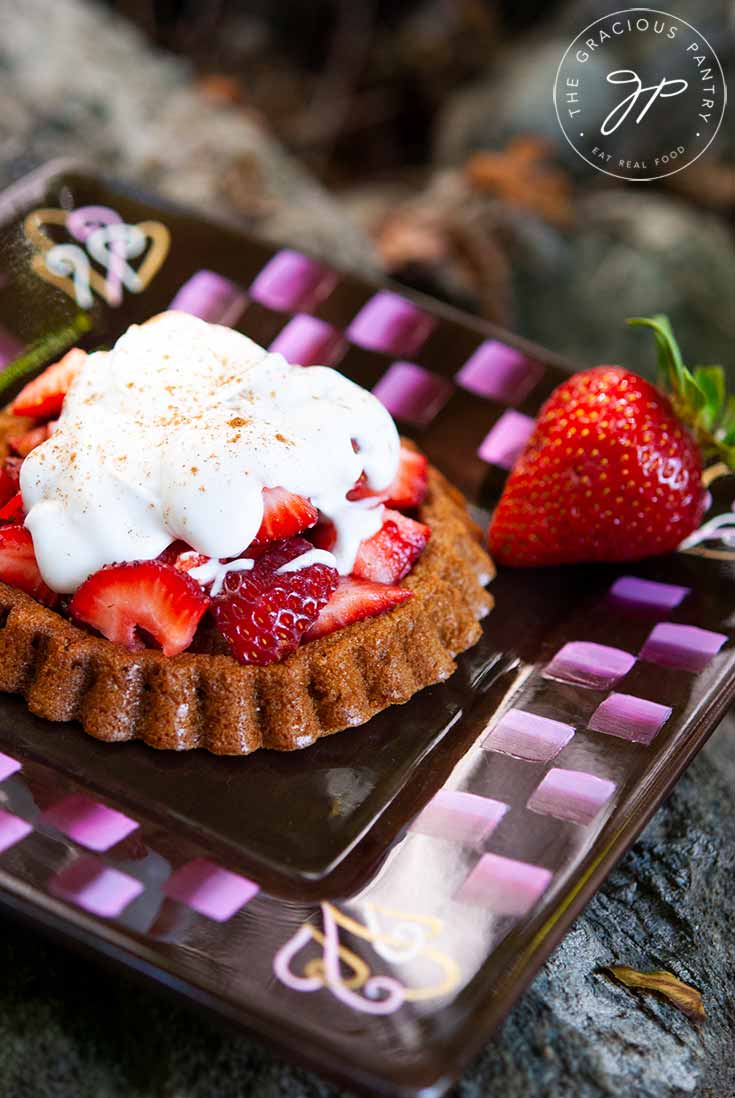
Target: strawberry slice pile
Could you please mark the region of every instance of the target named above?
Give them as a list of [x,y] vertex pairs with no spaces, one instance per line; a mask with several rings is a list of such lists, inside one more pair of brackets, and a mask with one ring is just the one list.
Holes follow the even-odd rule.
[[[112,564],[89,577],[70,600],[68,611],[73,619],[132,651],[153,645],[170,657],[188,649],[204,619],[222,635],[235,659],[262,666],[280,660],[304,643],[394,608],[411,597],[411,591],[398,586],[417,561],[431,534],[428,526],[401,512],[417,510],[427,496],[428,460],[413,450],[402,446],[397,477],[385,491],[374,492],[363,474],[347,497],[380,509],[381,529],[360,544],[352,576],[340,576],[335,567],[316,559],[302,567],[283,568],[312,549],[333,547],[336,535],[333,525],[323,521],[311,501],[278,486],[263,489],[263,519],[254,541],[228,571],[226,562],[212,561],[181,541],[172,542],[157,560]],[[23,458],[52,435],[65,396],[86,359],[86,353],[77,347],[26,385],[10,406],[13,413],[37,421],[7,440],[16,457],[7,457],[0,469],[0,579],[53,607],[59,597],[45,585],[37,565],[30,533],[22,526],[24,510],[18,479]]]

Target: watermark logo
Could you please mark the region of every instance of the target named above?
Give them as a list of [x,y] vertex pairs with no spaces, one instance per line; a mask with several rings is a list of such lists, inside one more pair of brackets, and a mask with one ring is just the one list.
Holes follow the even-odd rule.
[[724,114],[727,92],[722,66],[712,46],[696,28],[679,17],[653,9],[635,8],[612,13],[587,26],[570,44],[559,65],[554,86],[554,102],[559,123],[568,142],[585,162],[609,175],[633,181],[652,181],[682,170],[702,155],[716,136]]

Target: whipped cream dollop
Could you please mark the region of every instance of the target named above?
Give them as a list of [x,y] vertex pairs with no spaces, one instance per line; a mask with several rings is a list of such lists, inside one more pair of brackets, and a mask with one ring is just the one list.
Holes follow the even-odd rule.
[[380,493],[397,474],[400,442],[391,416],[374,396],[329,367],[295,367],[230,328],[209,324],[185,313],[167,312],[140,326],[132,326],[109,351],[90,354],[71,387],[53,436],[29,454],[21,469],[20,485],[39,568],[47,584],[57,592],[72,593],[90,575],[109,563],[155,558],[176,538],[214,560],[240,557],[254,539],[263,518],[262,488],[279,486],[307,498],[336,526],[337,540],[332,552],[342,575],[351,572],[360,541],[381,527],[383,507],[345,497],[364,470],[370,488]]

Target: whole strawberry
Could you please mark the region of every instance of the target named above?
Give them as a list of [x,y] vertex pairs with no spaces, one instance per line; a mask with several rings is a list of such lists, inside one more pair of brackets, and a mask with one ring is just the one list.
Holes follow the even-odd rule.
[[[653,327],[659,347],[662,381],[671,386],[672,398],[645,380],[618,366],[601,366],[577,374],[557,388],[541,410],[533,435],[510,475],[491,522],[488,537],[490,550],[499,563],[518,566],[546,565],[592,561],[634,560],[673,551],[700,523],[706,507],[706,493],[702,485],[703,457],[711,452],[732,460],[735,429],[733,404],[725,400],[724,373],[720,367],[698,367],[691,373],[683,364],[666,317],[635,321]],[[687,417],[691,432],[681,420]]]

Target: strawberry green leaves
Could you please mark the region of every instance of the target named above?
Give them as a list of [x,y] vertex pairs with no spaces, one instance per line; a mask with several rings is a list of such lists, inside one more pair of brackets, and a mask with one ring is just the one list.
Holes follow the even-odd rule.
[[735,470],[735,395],[727,395],[725,368],[718,365],[702,365],[689,368],[685,365],[670,323],[666,316],[660,314],[650,318],[638,317],[629,319],[628,323],[633,326],[649,327],[653,331],[658,351],[659,383],[670,395],[676,414],[692,431],[702,450],[704,460],[717,459],[726,463],[731,470]]

